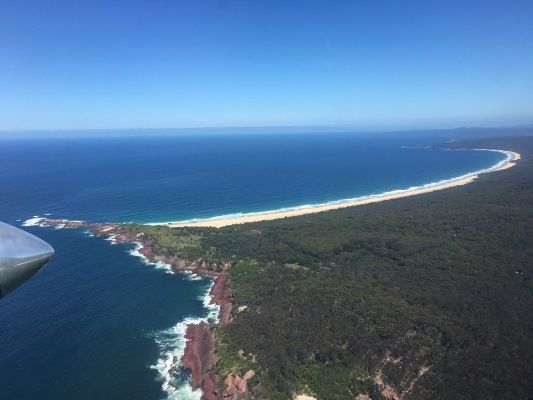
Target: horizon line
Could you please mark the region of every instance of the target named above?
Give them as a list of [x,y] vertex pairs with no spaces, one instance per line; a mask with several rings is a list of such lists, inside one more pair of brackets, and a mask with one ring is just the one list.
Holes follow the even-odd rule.
[[295,131],[298,130],[310,129],[316,132],[317,130],[342,131],[350,131],[356,133],[384,133],[403,132],[426,131],[442,131],[478,129],[494,130],[497,129],[526,129],[533,128],[533,121],[532,123],[508,125],[486,126],[478,125],[446,127],[413,127],[383,128],[367,126],[339,125],[285,125],[243,126],[215,126],[193,127],[169,127],[161,128],[141,127],[137,128],[133,127],[125,128],[37,128],[23,129],[19,128],[13,129],[0,129],[0,137],[5,133],[58,133],[62,134],[67,133],[85,132],[89,133],[110,132],[120,132],[122,133],[134,131],[140,132],[147,131],[194,131],[231,130],[235,131],[244,130],[281,130],[286,129]]

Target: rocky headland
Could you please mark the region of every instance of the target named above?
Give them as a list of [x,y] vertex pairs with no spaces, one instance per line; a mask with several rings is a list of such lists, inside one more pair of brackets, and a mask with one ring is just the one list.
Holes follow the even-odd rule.
[[[186,272],[205,277],[213,277],[213,284],[210,290],[211,303],[219,306],[218,321],[210,321],[187,325],[185,336],[187,341],[184,354],[181,361],[182,365],[191,372],[191,379],[190,383],[193,390],[202,389],[202,400],[240,400],[245,398],[247,393],[247,381],[254,375],[254,371],[250,370],[242,377],[230,374],[226,377],[217,377],[213,372],[213,368],[218,360],[216,355],[215,342],[211,328],[214,323],[222,325],[230,323],[232,319],[232,291],[229,270],[231,266],[230,262],[216,263],[209,263],[202,259],[188,260],[163,254],[158,254],[154,249],[153,239],[141,232],[131,233],[126,224],[108,223],[91,223],[84,221],[78,221],[61,219],[33,218],[32,224],[44,227],[86,229],[93,235],[97,237],[106,237],[117,243],[130,243],[139,245],[137,251],[145,257],[149,262],[162,262],[171,266],[174,272]],[[171,367],[172,373],[176,372],[179,359],[174,359]]]

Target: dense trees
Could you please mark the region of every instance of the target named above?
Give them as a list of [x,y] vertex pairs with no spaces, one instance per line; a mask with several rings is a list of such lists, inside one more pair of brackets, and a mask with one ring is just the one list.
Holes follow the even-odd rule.
[[[251,384],[253,397],[264,399],[286,399],[293,393],[308,391],[323,399],[354,399],[360,392],[379,398],[381,389],[387,385],[407,399],[528,399],[533,391],[533,216],[533,137],[483,140],[467,144],[476,147],[506,148],[520,152],[524,158],[515,168],[481,176],[474,184],[404,199],[295,218],[223,228],[187,230],[186,234],[195,236],[194,255],[203,254],[219,260],[234,260],[231,272],[236,307],[247,305],[247,310],[236,314],[232,324],[215,330],[226,354],[217,367],[219,371],[253,368],[258,372]],[[234,357],[239,350],[248,358]],[[174,235],[182,235],[184,231],[174,231]]]

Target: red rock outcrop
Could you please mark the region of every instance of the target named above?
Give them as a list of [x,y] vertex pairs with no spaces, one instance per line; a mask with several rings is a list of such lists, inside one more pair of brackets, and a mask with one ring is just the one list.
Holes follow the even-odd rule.
[[[88,223],[84,221],[52,220],[43,218],[39,223],[43,226],[59,226],[69,228],[88,228],[96,236],[112,236],[117,243],[137,243],[141,246],[138,251],[151,262],[163,262],[169,264],[175,272],[184,271],[189,271],[195,274],[214,277],[214,282],[210,292],[211,304],[216,304],[220,306],[219,317],[219,323],[223,325],[230,323],[232,319],[232,291],[229,273],[230,263],[209,263],[201,259],[189,261],[168,255],[155,253],[152,240],[145,237],[143,233],[131,234],[120,224]],[[242,377],[234,374],[228,375],[224,381],[222,394],[217,391],[217,378],[211,370],[217,361],[214,345],[214,340],[207,323],[203,322],[198,324],[189,324],[186,329],[185,337],[187,341],[182,363],[183,366],[191,371],[191,385],[194,390],[201,388],[203,392],[202,400],[241,400],[245,398],[247,391],[247,383],[254,375],[254,371],[250,370]],[[172,371],[176,370],[177,360],[173,360]]]
[[207,324],[203,322],[199,324],[191,324],[187,326],[185,337],[187,340],[185,352],[182,361],[183,366],[191,371],[191,385],[194,390],[201,387],[205,377],[216,360],[214,353],[214,346],[212,337]]
[[232,319],[231,313],[232,309],[232,292],[230,279],[228,274],[229,273],[225,272],[220,274],[215,278],[214,283],[210,291],[210,294],[212,298],[211,303],[216,304],[220,306],[219,319],[219,323],[223,325],[230,323]]
[[247,384],[248,380],[252,378],[255,374],[254,370],[250,370],[245,373],[243,377],[233,374],[228,375],[225,380],[225,388],[223,393],[220,399],[229,400],[243,400],[247,393]]

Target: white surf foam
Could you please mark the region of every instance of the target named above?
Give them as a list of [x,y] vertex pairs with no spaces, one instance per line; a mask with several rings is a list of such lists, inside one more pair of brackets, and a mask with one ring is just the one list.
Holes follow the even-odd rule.
[[173,273],[172,266],[169,264],[160,261],[156,262],[153,262],[148,259],[145,255],[140,252],[143,246],[141,243],[135,243],[135,248],[130,250],[128,253],[133,256],[140,258],[143,262],[145,264],[153,267],[156,269],[162,270],[167,273],[171,274]]
[[219,318],[220,306],[211,302],[212,298],[210,292],[214,284],[214,279],[213,279],[210,286],[205,293],[198,298],[201,300],[204,307],[207,311],[207,315],[205,318],[208,322],[216,324],[219,322]]
[[103,240],[105,240],[109,242],[111,243],[109,244],[115,245],[117,244],[116,239],[116,235],[113,234],[108,236]]
[[[72,220],[62,219],[61,222],[65,223],[59,223],[55,222],[58,224],[46,224],[50,221],[54,221],[46,217],[44,217],[37,215],[35,215],[27,219],[20,225],[25,226],[34,226],[47,227],[52,226],[56,229],[60,229],[65,228],[67,223],[81,223],[85,222],[81,220]],[[48,213],[43,215],[50,216],[48,215],[52,215]],[[16,220],[19,221],[21,220]]]
[[[186,376],[182,374],[182,359],[187,341],[185,337],[187,325],[192,324],[198,324],[202,322],[213,323],[218,323],[219,306],[211,303],[210,291],[214,283],[212,278],[210,285],[199,297],[206,311],[203,317],[197,318],[188,317],[169,328],[155,333],[151,335],[159,348],[159,357],[156,363],[149,367],[157,371],[157,380],[161,382],[162,388],[166,395],[166,399],[173,400],[200,400],[202,395],[201,389],[193,391]],[[172,265],[162,262],[153,262],[140,252],[142,243],[135,243],[135,247],[128,252],[131,256],[140,257],[145,264],[164,271],[166,273],[173,274]],[[47,219],[36,215],[23,222],[23,226],[46,226],[42,223]],[[190,280],[198,280],[205,279],[189,271],[182,271],[183,275]],[[113,245],[117,244],[116,235],[112,234],[104,239]],[[58,229],[64,228],[64,223],[54,227]],[[94,236],[90,231],[86,230],[85,235]]]
[[[145,255],[140,252],[140,249],[143,247],[141,243],[135,243],[135,248],[129,251],[128,253],[133,256],[141,258],[143,262],[147,265],[163,271],[170,274],[174,273],[172,266],[170,264],[160,261],[154,262],[148,259]],[[201,280],[202,277],[188,270],[184,270],[182,271],[178,271],[178,273],[187,279],[192,281]]]
[[[188,317],[169,328],[150,335],[156,343],[159,349],[159,357],[156,363],[149,367],[157,372],[157,380],[161,382],[162,388],[166,395],[165,399],[172,400],[200,400],[203,392],[199,389],[193,391],[190,385],[187,377],[182,375],[182,358],[184,354],[187,340],[185,338],[186,329],[188,324],[198,324],[202,322],[211,323],[218,323],[219,306],[215,304],[211,304],[211,299],[210,292],[215,280],[211,280],[209,287],[199,297],[203,305],[206,310],[206,314],[200,318],[196,318]],[[172,265],[162,262],[152,262],[143,254],[140,251],[143,246],[141,243],[135,243],[135,247],[127,252],[131,255],[140,258],[145,264],[164,271],[166,273],[173,274]],[[183,273],[189,280],[199,280],[204,279],[190,271],[183,271]],[[117,244],[115,235],[111,235],[105,239],[113,244]]]
[[305,204],[296,206],[284,207],[272,210],[245,213],[241,212],[227,214],[205,218],[195,218],[186,220],[159,222],[147,223],[145,224],[154,226],[172,224],[182,224],[213,221],[231,219],[275,213],[280,213],[305,209],[310,209],[359,201],[378,198],[415,191],[417,190],[430,188],[450,183],[481,174],[491,172],[500,168],[509,162],[513,160],[514,156],[512,152],[503,150],[489,149],[442,149],[448,151],[487,151],[496,152],[506,155],[504,159],[487,168],[478,170],[459,176],[428,183],[423,185],[413,186],[406,188],[392,190],[380,193],[373,193],[366,195],[357,197],[334,200],[321,203],[311,204]]
[[203,394],[200,389],[193,391],[188,381],[188,378],[180,374],[182,366],[182,358],[184,354],[187,341],[185,338],[186,329],[188,324],[198,324],[202,322],[211,322],[218,321],[219,306],[211,304],[211,298],[209,293],[215,280],[212,280],[204,294],[199,297],[207,311],[206,315],[201,318],[194,318],[188,317],[169,328],[155,333],[151,335],[154,339],[159,348],[160,355],[156,363],[149,367],[158,372],[157,380],[161,382],[162,388],[166,394],[166,398],[172,400],[182,400],[189,399],[199,400]]
[[180,271],[188,280],[195,281],[203,279],[202,277],[196,274],[191,271],[187,270],[182,270],[184,271]]
[[[158,372],[157,380],[161,382],[162,388],[166,394],[168,399],[179,399],[183,398],[200,399],[201,395],[201,391],[192,391],[191,387],[183,377],[177,376],[182,366],[181,358],[183,357],[186,345],[185,332],[188,324],[197,324],[203,321],[201,319],[187,318],[168,329],[157,332],[153,336],[154,340],[159,348],[159,357],[156,364],[149,366]],[[187,394],[187,397],[180,397]]]
[[34,217],[25,220],[22,224],[22,226],[43,226],[43,222],[45,219],[45,218],[38,216],[32,216]]
[[[203,392],[199,389],[193,391],[190,385],[187,377],[182,375],[182,358],[184,354],[187,340],[185,338],[186,329],[188,324],[198,324],[202,322],[211,323],[218,323],[219,306],[215,304],[211,304],[211,299],[210,292],[215,280],[211,280],[209,287],[199,297],[206,311],[205,317],[197,318],[188,317],[169,328],[150,335],[156,343],[159,349],[159,357],[156,363],[149,367],[157,372],[157,379],[161,384],[162,389],[165,393],[168,400],[200,400]],[[140,251],[143,245],[140,243],[135,243],[135,247],[129,251],[130,255],[141,258],[144,263],[157,269],[160,269],[167,273],[173,274],[172,265],[162,262],[152,262],[144,255]],[[199,280],[204,279],[190,271],[182,271],[182,274],[191,280]]]

